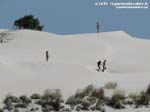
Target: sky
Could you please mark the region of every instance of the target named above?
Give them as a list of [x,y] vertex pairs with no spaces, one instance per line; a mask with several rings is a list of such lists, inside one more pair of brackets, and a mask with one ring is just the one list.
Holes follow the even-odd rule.
[[150,9],[115,9],[114,7],[106,6],[108,7],[102,6],[95,6],[95,3],[100,2],[121,2],[126,1],[130,2],[134,1],[139,2],[143,2],[147,1],[149,4],[150,0],[0,0],[0,29],[12,29],[14,21],[26,15],[32,14],[34,17],[39,19],[41,24],[44,25],[44,31],[62,35],[71,34],[93,33],[97,32],[96,31],[96,22],[99,21],[100,25],[100,32],[117,31],[124,31],[128,33],[133,36],[141,38],[150,39]]

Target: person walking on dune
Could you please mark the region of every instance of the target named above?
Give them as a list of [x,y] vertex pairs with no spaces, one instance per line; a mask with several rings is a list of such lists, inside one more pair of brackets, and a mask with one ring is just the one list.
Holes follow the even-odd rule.
[[49,54],[47,50],[46,52],[46,62],[48,62],[49,58]]
[[103,72],[107,69],[106,66],[106,60],[104,60],[103,63],[103,67],[102,72]]
[[101,61],[100,59],[97,63],[98,69],[96,70],[100,71]]

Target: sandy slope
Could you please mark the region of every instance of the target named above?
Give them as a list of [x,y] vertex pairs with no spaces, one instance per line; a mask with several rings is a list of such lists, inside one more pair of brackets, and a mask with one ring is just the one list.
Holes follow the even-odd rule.
[[[64,36],[41,32],[26,30],[22,30],[18,31],[12,31],[9,36],[10,40],[0,45],[0,93],[2,97],[8,93],[17,94],[29,94],[35,92],[42,92],[48,88],[58,88],[62,90],[65,97],[74,93],[77,89],[82,88],[92,83],[99,86],[103,86],[107,81],[114,81],[118,83],[120,88],[124,89],[127,92],[133,92],[137,91],[142,90],[150,83],[150,51],[149,53],[150,45],[150,40],[144,40],[131,37],[126,33],[121,31],[113,32],[108,32],[97,34],[64,35]],[[107,66],[108,70],[104,73],[96,71],[97,67],[96,64],[99,59],[103,60],[107,58]],[[45,51],[48,50],[50,55],[50,59],[48,63],[46,63],[45,58]]]

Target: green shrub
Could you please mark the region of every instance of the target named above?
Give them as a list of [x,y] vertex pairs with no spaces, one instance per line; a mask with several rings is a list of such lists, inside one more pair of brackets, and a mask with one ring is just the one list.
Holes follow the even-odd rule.
[[23,103],[18,103],[13,106],[16,108],[27,108],[27,105]]
[[134,100],[128,97],[128,98],[125,99],[124,104],[127,105],[133,105],[134,104]]
[[150,83],[147,88],[146,92],[150,95]]
[[91,93],[91,97],[95,97],[99,99],[104,99],[104,89],[102,88],[98,88],[100,89],[95,88]]
[[64,108],[63,107],[62,112],[71,112],[71,109],[69,108]]
[[35,111],[35,109],[33,108],[31,108],[30,111]]
[[144,92],[142,92],[139,94],[133,94],[129,95],[129,98],[133,99],[136,109],[137,108],[141,106],[145,106],[149,105],[150,99],[150,95],[146,92],[142,91]]
[[21,102],[25,104],[26,105],[28,105],[32,102],[31,99],[26,96],[27,95],[24,95],[20,96],[20,98]]
[[97,108],[95,109],[101,111],[102,108],[101,105],[96,104],[95,108]]
[[44,92],[44,96],[43,94],[42,99],[48,101],[48,100],[54,102],[56,101],[63,102],[62,95],[61,96],[61,91],[58,89],[56,89],[52,90],[48,89]]
[[96,103],[97,99],[98,98],[94,97],[90,96],[92,97],[87,97],[87,100],[93,104]]
[[131,93],[131,95],[130,93],[128,97],[134,101],[134,102],[138,100],[139,98],[140,100],[140,95],[139,94]]
[[94,89],[94,86],[91,84],[87,86],[82,92],[84,95],[85,96],[89,96]]
[[43,100],[41,99],[37,101],[35,101],[35,104],[41,105],[43,108],[46,104],[47,103]]
[[81,105],[81,109],[84,110],[88,111],[91,104],[88,100],[82,100]]
[[49,112],[54,110],[55,109],[51,106],[47,105],[41,109],[43,110],[41,111],[45,112]]
[[61,106],[61,104],[63,101],[61,93],[59,89],[52,90],[48,89],[44,92],[44,93],[42,97],[41,96],[41,101],[40,99],[38,103],[41,104],[42,107],[45,108],[46,108],[46,106],[50,107],[48,106],[52,107],[51,106],[53,107],[55,111],[59,111]]
[[109,89],[115,89],[116,88],[118,84],[115,82],[107,82],[104,86],[104,88]]
[[77,111],[79,112],[80,111],[82,107],[79,105],[77,105],[76,110]]
[[38,107],[34,110],[38,111],[40,109]]
[[140,96],[139,97],[136,101],[135,103],[137,106],[142,105],[149,105],[150,99],[150,95],[149,94],[145,92],[141,92]]
[[82,90],[77,90],[76,94],[75,95],[76,99],[77,98],[83,99],[86,95]]
[[81,99],[77,97],[73,96],[71,96],[67,99],[66,104],[68,104],[72,106],[74,106],[81,103]]
[[3,102],[5,104],[9,101],[12,103],[16,103],[20,102],[19,98],[11,95],[10,95],[6,96],[6,97]]
[[8,95],[4,100],[3,103],[5,104],[4,109],[8,109],[6,110],[11,111],[13,109],[13,105],[11,100]]
[[105,112],[105,110],[103,106],[104,106],[103,103],[103,102],[104,101],[101,100],[97,101],[98,102],[94,105],[90,107],[92,108],[89,108],[93,111],[96,111]]
[[16,108],[15,107],[14,112],[18,112],[20,111]]
[[117,109],[121,109],[124,108],[123,103],[125,99],[125,93],[124,92],[120,90],[116,90],[110,100],[108,104],[110,106]]
[[95,111],[96,110],[96,106],[95,105],[91,107],[90,106],[90,110]]
[[32,99],[40,99],[42,97],[40,95],[35,93],[36,94],[33,94],[29,97]]
[[4,110],[0,108],[0,112],[4,112]]

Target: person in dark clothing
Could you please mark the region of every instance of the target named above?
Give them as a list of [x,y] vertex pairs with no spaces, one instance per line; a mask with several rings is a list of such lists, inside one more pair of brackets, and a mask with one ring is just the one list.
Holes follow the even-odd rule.
[[96,70],[100,71],[101,62],[100,59],[97,63],[98,69]]
[[47,50],[46,52],[46,62],[48,62],[49,58],[49,54]]
[[102,72],[103,72],[107,69],[106,66],[106,60],[104,60],[103,63],[103,67]]

